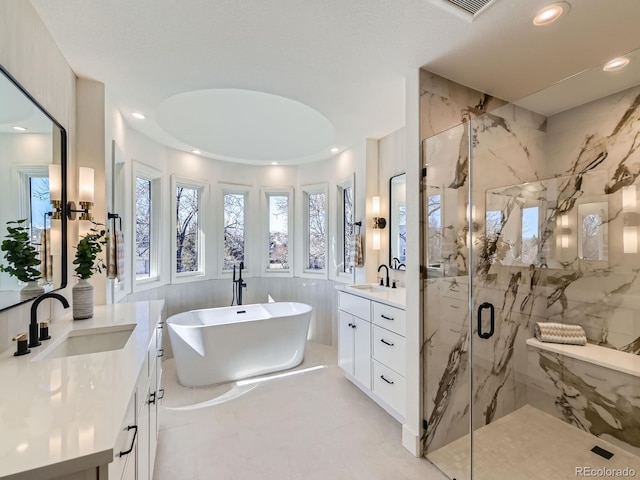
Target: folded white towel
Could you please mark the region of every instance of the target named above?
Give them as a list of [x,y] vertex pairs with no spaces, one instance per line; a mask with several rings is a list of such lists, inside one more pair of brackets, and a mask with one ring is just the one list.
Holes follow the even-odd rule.
[[540,341],[548,343],[568,344],[575,345],[586,345],[587,341],[586,334],[583,328],[579,325],[572,325],[550,322],[536,322],[534,329],[535,337]]

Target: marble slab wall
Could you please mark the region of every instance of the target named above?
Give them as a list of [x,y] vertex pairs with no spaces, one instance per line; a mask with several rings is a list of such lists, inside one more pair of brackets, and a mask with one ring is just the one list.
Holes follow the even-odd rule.
[[[531,364],[527,359],[526,339],[531,337],[536,321],[558,321],[583,325],[591,342],[636,354],[640,351],[639,256],[623,252],[623,226],[632,224],[635,218],[622,203],[622,189],[635,184],[640,172],[640,112],[640,89],[633,89],[548,118],[504,102],[487,99],[481,104],[494,106],[489,113],[468,107],[479,94],[424,72],[421,112],[424,158],[428,164],[423,199],[428,213],[427,196],[440,194],[439,222],[422,215],[424,237],[437,230],[442,239],[438,259],[425,250],[426,263],[438,268],[428,268],[424,286],[424,411],[428,426],[422,440],[426,454],[469,433],[470,419],[474,429],[492,422],[537,397],[528,394]],[[584,260],[578,252],[578,206],[596,201],[607,205],[606,260]],[[602,435],[604,423],[613,423],[592,399],[589,383],[573,381],[570,387],[585,386],[582,399],[593,406],[586,411],[566,400],[566,388],[553,397],[547,387],[544,409],[596,435]],[[522,245],[506,241],[504,233],[496,235],[527,206],[540,204],[540,211],[534,258],[508,258],[514,249],[524,252]],[[490,301],[495,307],[495,334],[487,340],[477,337],[476,315],[469,319],[469,271],[472,279],[472,306]],[[636,405],[638,384],[629,386],[619,397],[629,404]],[[499,213],[486,204],[488,197],[499,189],[503,204]],[[629,435],[638,428],[625,420],[628,427],[616,438],[634,450]],[[602,412],[599,422],[575,421],[586,415],[593,420],[593,412]],[[470,352],[473,351],[473,378],[469,368]],[[468,321],[474,321],[472,346]],[[486,217],[487,207],[499,216]],[[571,237],[565,246],[562,235]],[[457,118],[465,123],[451,125]],[[570,226],[558,227],[569,219]],[[469,166],[469,149],[473,160]]]

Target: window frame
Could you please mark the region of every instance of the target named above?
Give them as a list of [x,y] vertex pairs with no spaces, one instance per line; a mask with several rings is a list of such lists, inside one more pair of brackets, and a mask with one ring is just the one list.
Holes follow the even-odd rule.
[[[330,209],[330,201],[328,193],[328,183],[315,184],[302,186],[303,229],[303,234],[302,249],[303,253],[302,276],[328,278],[329,251],[328,242],[329,215]],[[308,268],[308,263],[310,251],[309,239],[310,233],[309,222],[310,218],[309,205],[309,195],[323,193],[325,197],[325,216],[324,220],[325,226],[324,238],[325,252],[325,264],[324,269],[318,270]]]
[[226,194],[241,194],[245,196],[243,218],[244,226],[244,264],[243,275],[249,276],[253,265],[250,245],[248,244],[247,240],[252,219],[250,204],[252,197],[252,186],[241,184],[219,183],[220,189],[220,206],[218,210],[220,214],[218,238],[220,242],[219,255],[219,264],[218,271],[219,277],[225,278],[231,276],[233,269],[224,269],[224,260],[225,242],[224,238],[225,230],[225,211],[224,198]]
[[[163,172],[134,160],[132,176],[131,231],[132,252],[131,259],[131,273],[133,284],[133,291],[138,291],[154,287],[161,283],[162,266],[159,260],[161,251],[163,247],[162,237],[163,187]],[[138,178],[142,178],[151,182],[150,188],[151,204],[151,230],[150,247],[151,251],[150,256],[150,273],[149,277],[138,277],[136,273],[136,230],[135,226],[136,218],[136,184]]]
[[[347,236],[352,232],[345,232],[345,212],[344,191],[350,187],[352,190],[352,216],[351,221],[353,229],[358,228],[352,224],[356,222],[356,197],[355,174],[352,174],[336,183],[336,195],[337,203],[336,207],[337,213],[336,229],[337,247],[337,258],[341,260],[336,263],[336,275],[338,279],[342,279],[346,281],[353,281],[355,273],[357,267],[353,267],[350,272],[345,271],[346,265],[345,265],[348,247]],[[362,234],[362,225],[360,228]]]
[[[171,218],[171,283],[180,283],[206,279],[206,225],[208,198],[209,200],[209,184],[192,179],[175,175],[171,175],[171,206],[170,210]],[[198,269],[195,271],[183,272],[177,272],[177,246],[176,229],[177,187],[184,187],[198,191]]]
[[[263,274],[268,275],[274,275],[292,277],[294,270],[294,260],[295,256],[294,251],[295,246],[294,239],[294,187],[261,187],[260,191],[261,205],[260,211],[262,228],[261,241],[261,251],[260,258]],[[270,204],[269,199],[273,196],[287,196],[288,200],[287,216],[288,240],[288,261],[289,267],[286,269],[269,269],[269,263],[270,223]]]

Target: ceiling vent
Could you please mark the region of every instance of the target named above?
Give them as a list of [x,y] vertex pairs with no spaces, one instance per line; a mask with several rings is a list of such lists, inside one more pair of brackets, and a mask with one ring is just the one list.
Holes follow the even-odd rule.
[[431,2],[460,17],[470,21],[474,20],[479,14],[486,10],[486,7],[494,0],[430,0]]

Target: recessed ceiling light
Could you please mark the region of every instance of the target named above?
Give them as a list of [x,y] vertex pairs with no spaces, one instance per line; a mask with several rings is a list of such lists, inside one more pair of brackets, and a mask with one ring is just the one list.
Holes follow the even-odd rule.
[[139,112],[133,112],[132,115],[134,118],[142,120],[146,118],[145,115]]
[[278,165],[278,162],[274,161],[270,163],[272,164],[270,165]]
[[560,18],[562,14],[568,12],[570,7],[568,3],[561,2],[549,5],[543,8],[537,13],[533,19],[534,25],[539,26],[547,25],[554,22]]
[[330,149],[331,153],[337,153],[339,150],[339,148],[335,147],[334,147]]
[[18,126],[13,126],[12,128],[17,131],[23,132],[28,130],[24,127]]
[[604,65],[603,70],[608,72],[613,71],[619,70],[627,66],[630,62],[629,58],[622,57],[618,57],[608,62]]
[[200,150],[194,149],[190,151],[192,152],[191,153],[198,155],[202,154],[202,152]]

